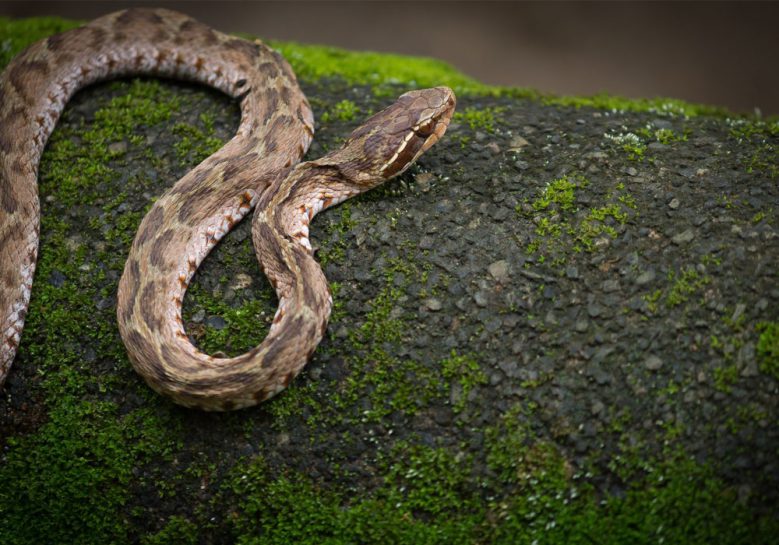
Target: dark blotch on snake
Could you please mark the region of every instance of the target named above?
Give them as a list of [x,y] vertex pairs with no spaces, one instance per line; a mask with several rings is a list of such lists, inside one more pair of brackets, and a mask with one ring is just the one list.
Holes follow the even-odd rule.
[[160,318],[157,312],[152,312],[153,307],[154,308],[156,285],[155,281],[149,281],[144,288],[141,294],[139,302],[143,313],[143,320],[152,332],[158,332],[161,326]]
[[168,247],[171,241],[174,237],[176,233],[175,229],[170,228],[166,230],[158,237],[154,241],[151,248],[149,257],[151,265],[158,267],[162,267],[165,265],[168,254]]
[[188,34],[201,37],[205,41],[207,45],[214,45],[218,40],[217,36],[211,28],[204,24],[192,19],[188,19],[179,26],[179,31],[183,34]]
[[115,20],[118,26],[123,26],[138,23],[145,23],[155,25],[160,25],[164,20],[156,13],[153,10],[145,8],[129,8],[120,14]]
[[257,57],[259,53],[259,46],[251,42],[241,39],[231,39],[223,44],[224,47],[244,55],[250,59],[253,59]]
[[152,211],[147,215],[142,223],[142,228],[139,232],[136,238],[137,244],[142,246],[152,239],[156,233],[162,226],[164,218],[164,209],[158,205],[153,207]]
[[267,93],[267,99],[264,105],[265,110],[263,118],[263,125],[267,125],[277,111],[278,107],[279,97],[279,92],[275,89],[269,89]]
[[[127,341],[133,344],[135,351],[141,355],[143,360],[148,361],[157,361],[157,355],[152,345],[136,330],[132,329],[126,334]],[[164,384],[168,383],[170,379],[162,366],[155,365],[144,366],[144,374],[151,377],[156,384]]]
[[126,306],[122,317],[124,322],[129,322],[134,312],[134,303],[136,299],[140,283],[140,270],[138,261],[133,259],[127,261],[125,272],[126,285],[130,285],[130,292],[127,299],[132,302]]
[[267,62],[262,64],[258,68],[262,74],[270,79],[278,77],[279,72],[275,64]]
[[284,349],[296,345],[296,338],[305,337],[309,334],[305,329],[306,321],[302,316],[292,316],[289,320],[286,327],[277,336],[274,343],[270,345],[264,356],[262,363],[263,368],[273,367],[277,362],[279,355]]
[[8,214],[12,214],[16,211],[19,204],[15,197],[9,189],[7,181],[0,177],[0,205],[3,211]]
[[42,77],[48,74],[50,69],[48,64],[42,61],[27,61],[13,64],[8,73],[9,80],[22,99],[29,104],[34,103],[37,97],[35,95],[37,79]]

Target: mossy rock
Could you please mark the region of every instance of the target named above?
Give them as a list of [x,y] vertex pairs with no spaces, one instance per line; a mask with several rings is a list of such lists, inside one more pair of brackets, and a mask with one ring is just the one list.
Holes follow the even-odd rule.
[[[0,401],[0,543],[10,543],[773,543],[777,534],[778,384],[775,341],[779,324],[779,246],[778,123],[667,99],[633,101],[616,97],[564,98],[479,84],[438,61],[274,42],[291,62],[316,113],[318,133],[308,157],[317,157],[338,144],[360,121],[409,88],[450,84],[458,94],[458,113],[445,138],[400,179],[324,213],[313,222],[312,238],[334,291],[335,307],[328,333],[306,370],[283,394],[259,407],[230,414],[206,414],[182,409],[150,391],[130,367],[114,319],[116,285],[138,223],[156,196],[230,137],[238,122],[238,107],[219,93],[192,85],[143,79],[98,84],[75,95],[53,135],[41,162],[42,243],[30,310],[21,348]],[[262,341],[276,301],[253,256],[248,223],[243,221],[207,259],[185,300],[186,330],[204,350],[237,354]],[[75,25],[58,19],[0,20],[0,67],[30,41]]]

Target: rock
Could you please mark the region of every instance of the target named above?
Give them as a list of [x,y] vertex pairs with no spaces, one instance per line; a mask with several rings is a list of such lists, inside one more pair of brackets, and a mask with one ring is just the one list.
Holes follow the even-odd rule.
[[645,359],[644,364],[645,368],[651,371],[656,371],[662,368],[663,364],[662,359],[655,355],[650,355]]
[[55,269],[51,273],[49,277],[49,283],[53,286],[57,287],[61,287],[66,283],[67,277],[60,271]]
[[516,168],[521,171],[529,169],[530,164],[526,161],[519,160],[514,163],[515,168]]
[[476,292],[473,297],[476,304],[481,307],[486,307],[488,303],[488,296],[483,290],[479,290],[481,291]]
[[207,317],[209,318],[206,321],[206,325],[215,329],[220,330],[225,328],[227,324],[223,317],[216,315]]
[[691,242],[694,238],[694,233],[692,229],[689,229],[677,234],[672,237],[672,242],[678,245],[685,244]]
[[654,269],[648,269],[643,272],[636,278],[635,283],[640,286],[646,285],[654,280],[656,276]]
[[234,290],[245,289],[252,285],[252,280],[251,276],[245,273],[237,273],[233,281],[230,285],[230,288]]
[[435,312],[441,310],[443,306],[442,302],[436,298],[429,298],[424,301],[424,306],[427,310]]
[[488,267],[488,270],[491,276],[497,281],[502,284],[508,283],[510,279],[509,272],[509,265],[507,261],[503,260],[499,260],[490,264]]
[[415,182],[417,186],[421,192],[426,193],[430,191],[433,182],[436,178],[434,174],[427,172],[418,174],[415,178]]
[[738,303],[736,306],[732,316],[731,317],[731,321],[733,322],[737,322],[741,317],[744,313],[746,309],[746,305],[743,303]]
[[601,286],[601,288],[604,292],[609,293],[617,291],[621,288],[618,280],[609,279],[604,281]]
[[108,145],[108,149],[109,153],[114,154],[121,154],[126,152],[128,148],[128,144],[124,140],[119,142],[115,142]]
[[674,198],[668,203],[668,207],[673,210],[675,210],[679,208],[680,204],[680,202],[678,198]]
[[512,138],[509,144],[508,151],[513,152],[519,152],[519,151],[531,144],[526,139],[521,136],[517,135]]

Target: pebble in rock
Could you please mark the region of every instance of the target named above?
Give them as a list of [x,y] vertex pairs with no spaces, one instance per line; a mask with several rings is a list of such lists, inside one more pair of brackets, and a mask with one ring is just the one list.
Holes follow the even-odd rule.
[[488,270],[491,276],[497,281],[502,284],[507,283],[510,279],[508,270],[509,268],[508,262],[504,260],[500,260],[490,264],[488,267]]
[[662,366],[663,362],[658,356],[654,355],[649,355],[644,362],[645,368],[651,371],[655,371],[659,370]]
[[636,279],[635,282],[639,286],[648,284],[654,280],[656,276],[654,269],[648,269],[640,274]]
[[215,329],[220,330],[226,328],[226,323],[223,317],[215,315],[209,317],[206,321],[206,325]]
[[438,311],[443,308],[443,304],[439,299],[435,298],[432,298],[425,300],[424,305],[427,310],[432,311]]
[[435,179],[435,175],[431,173],[419,173],[415,178],[415,182],[420,191],[424,193],[429,192],[432,184]]
[[672,242],[677,245],[691,242],[694,238],[694,234],[693,230],[689,229],[677,234],[672,237]]

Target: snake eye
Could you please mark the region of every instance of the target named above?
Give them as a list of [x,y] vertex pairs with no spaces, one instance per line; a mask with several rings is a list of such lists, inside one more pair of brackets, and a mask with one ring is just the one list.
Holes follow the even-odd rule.
[[435,121],[431,118],[426,121],[416,128],[414,131],[417,136],[425,138],[429,137],[433,132],[435,125]]

